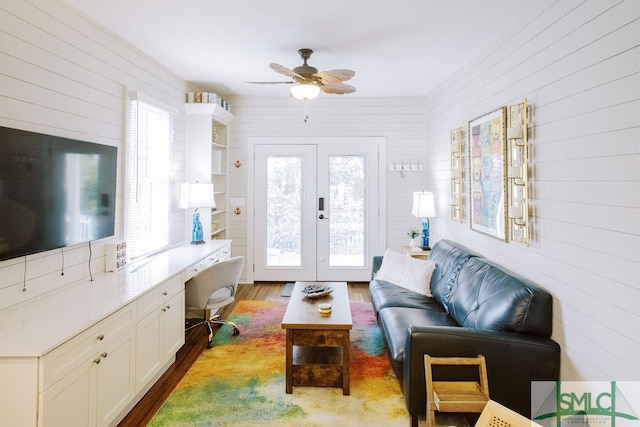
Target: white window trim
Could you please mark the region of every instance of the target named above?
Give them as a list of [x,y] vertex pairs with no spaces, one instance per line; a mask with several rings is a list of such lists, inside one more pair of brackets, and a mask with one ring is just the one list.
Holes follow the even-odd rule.
[[[125,126],[126,131],[125,134],[124,161],[124,205],[124,226],[123,228],[125,239],[129,238],[131,222],[130,220],[129,203],[131,195],[131,188],[129,184],[130,177],[128,173],[129,161],[129,150],[132,138],[132,130],[130,118],[132,111],[132,106],[134,102],[141,102],[169,113],[171,117],[171,141],[169,147],[169,164],[171,161],[172,148],[174,143],[175,129],[175,117],[178,113],[179,109],[156,99],[138,91],[132,90],[126,91]],[[167,237],[166,244],[153,250],[148,253],[140,254],[131,257],[131,259],[142,258],[161,252],[172,247],[171,238],[172,233],[171,208],[171,188],[172,184],[169,167],[168,172],[169,183],[168,195],[167,230]]]

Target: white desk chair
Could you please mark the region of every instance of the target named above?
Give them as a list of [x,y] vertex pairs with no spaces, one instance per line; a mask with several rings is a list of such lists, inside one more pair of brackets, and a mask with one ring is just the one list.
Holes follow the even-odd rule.
[[202,271],[187,281],[185,287],[185,317],[201,319],[203,321],[188,328],[188,330],[205,322],[208,329],[209,335],[208,347],[212,347],[213,330],[211,324],[229,325],[233,326],[233,335],[239,335],[239,330],[235,324],[223,319],[217,314],[218,310],[230,304],[234,301],[240,276],[244,265],[244,259],[241,255],[217,263]]

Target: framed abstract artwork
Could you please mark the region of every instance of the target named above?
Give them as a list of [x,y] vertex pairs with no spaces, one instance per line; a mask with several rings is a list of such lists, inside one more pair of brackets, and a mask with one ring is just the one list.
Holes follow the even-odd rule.
[[506,109],[502,107],[496,110],[470,121],[468,125],[468,136],[470,179],[470,224],[472,229],[502,240],[506,240],[506,180],[505,175],[506,163],[506,144],[505,135]]

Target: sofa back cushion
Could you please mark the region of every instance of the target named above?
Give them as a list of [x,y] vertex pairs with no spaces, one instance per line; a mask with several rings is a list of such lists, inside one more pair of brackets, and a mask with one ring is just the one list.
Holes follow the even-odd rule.
[[452,290],[462,267],[467,261],[471,257],[476,255],[457,243],[442,239],[437,242],[433,247],[429,255],[429,259],[435,262],[435,268],[431,277],[431,292],[433,296],[444,308],[448,310],[448,302],[451,296]]
[[448,312],[461,326],[480,329],[518,332],[550,337],[552,329],[552,299],[550,294],[542,288],[499,267],[483,258],[471,257],[462,267],[452,288],[447,303]]

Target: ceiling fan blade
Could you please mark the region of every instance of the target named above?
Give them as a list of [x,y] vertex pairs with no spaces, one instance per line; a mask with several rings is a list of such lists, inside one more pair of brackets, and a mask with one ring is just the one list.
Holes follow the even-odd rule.
[[339,83],[351,79],[355,75],[354,71],[346,69],[336,69],[332,70],[322,71],[314,75],[319,77],[323,84],[330,84]]
[[282,81],[264,82],[259,82],[251,81],[246,83],[255,84],[261,84],[265,85],[274,84],[295,84],[298,82],[294,81]]
[[291,77],[295,79],[301,79],[304,78],[297,73],[292,70],[281,65],[274,63],[272,63],[269,65],[271,69],[281,74]]
[[330,84],[322,85],[321,88],[322,91],[329,94],[345,94],[352,93],[356,91],[355,87],[347,84],[341,83],[334,84]]

